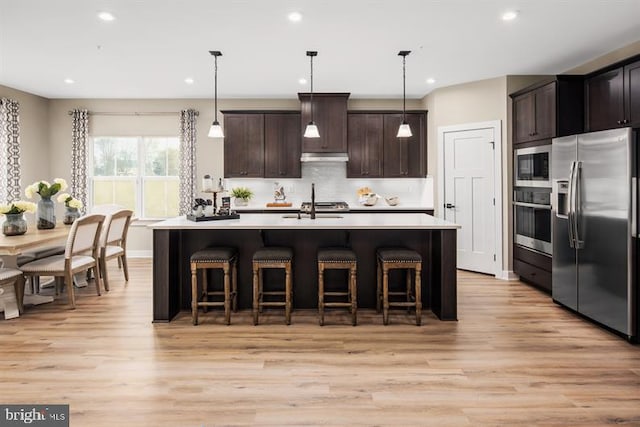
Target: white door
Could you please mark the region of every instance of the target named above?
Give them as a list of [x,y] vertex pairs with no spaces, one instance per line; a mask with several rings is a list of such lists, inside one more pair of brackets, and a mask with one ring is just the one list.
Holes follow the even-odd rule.
[[444,132],[444,219],[460,224],[461,228],[457,234],[457,268],[492,274],[496,273],[495,246],[494,146],[494,128],[480,128],[474,129]]

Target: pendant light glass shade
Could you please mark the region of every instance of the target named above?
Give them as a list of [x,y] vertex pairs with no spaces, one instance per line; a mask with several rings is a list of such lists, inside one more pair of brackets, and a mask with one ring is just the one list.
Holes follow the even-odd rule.
[[215,117],[208,134],[208,137],[215,138],[224,138],[224,133],[222,127],[218,121],[218,117],[217,116],[218,112],[217,103],[217,60],[218,56],[222,56],[222,53],[219,51],[210,51],[210,53],[214,58],[214,111]]
[[305,129],[304,136],[306,138],[319,138],[320,136],[318,129],[314,122],[310,122],[306,127]]
[[224,137],[224,133],[222,127],[217,120],[212,123],[208,133],[208,137],[213,138],[222,138]]
[[412,133],[411,129],[409,125],[406,121],[406,82],[406,56],[412,52],[410,51],[401,51],[397,54],[403,57],[403,115],[402,122],[398,129],[397,136],[398,138],[402,138],[411,137]]
[[307,125],[303,136],[306,138],[320,138],[319,130],[313,119],[313,58],[317,55],[317,51],[307,51],[306,55],[310,57],[310,106],[311,120]]
[[401,138],[402,137],[410,137],[412,136],[412,132],[408,123],[404,122],[400,125],[400,126],[398,130],[397,137]]

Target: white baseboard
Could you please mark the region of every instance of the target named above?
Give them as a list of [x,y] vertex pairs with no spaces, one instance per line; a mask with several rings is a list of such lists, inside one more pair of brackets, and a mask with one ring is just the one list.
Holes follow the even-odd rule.
[[515,281],[519,280],[519,276],[512,271],[510,270],[503,270],[497,275],[496,276],[497,279],[509,281]]
[[152,258],[153,254],[153,250],[128,250],[127,253],[127,257],[130,258]]

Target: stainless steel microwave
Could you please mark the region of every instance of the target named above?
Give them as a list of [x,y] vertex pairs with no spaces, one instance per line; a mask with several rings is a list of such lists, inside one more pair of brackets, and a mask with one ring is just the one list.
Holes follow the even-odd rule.
[[530,147],[515,150],[514,161],[514,175],[516,187],[538,187],[551,188],[551,180],[550,176],[551,164],[551,145],[546,145],[542,146]]

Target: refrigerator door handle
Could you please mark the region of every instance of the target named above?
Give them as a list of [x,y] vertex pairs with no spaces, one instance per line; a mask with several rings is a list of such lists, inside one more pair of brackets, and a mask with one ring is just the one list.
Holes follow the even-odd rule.
[[567,216],[568,232],[569,244],[570,248],[575,248],[575,237],[573,233],[574,229],[573,223],[574,217],[574,176],[575,166],[576,162],[574,160],[571,164],[568,187],[568,212]]
[[580,192],[581,182],[581,170],[582,162],[578,160],[575,165],[574,172],[574,216],[573,223],[574,227],[574,231],[575,249],[582,249],[584,246],[584,241],[580,239],[579,230],[580,221],[581,215],[581,196]]
[[632,186],[631,191],[631,234],[633,238],[638,237],[637,222],[637,178],[632,176],[632,183],[631,181]]

